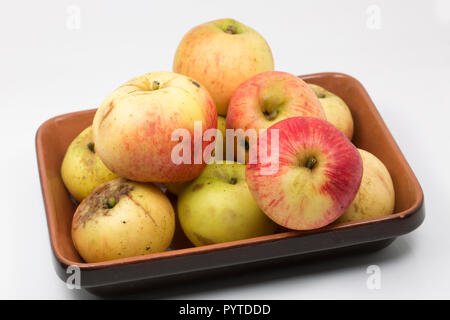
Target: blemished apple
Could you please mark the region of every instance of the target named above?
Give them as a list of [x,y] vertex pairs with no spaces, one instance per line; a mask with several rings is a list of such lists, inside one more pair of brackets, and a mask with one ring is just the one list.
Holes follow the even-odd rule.
[[[199,163],[195,163],[194,158],[188,163],[177,164],[171,159],[172,150],[181,141],[172,141],[172,133],[178,129],[187,129],[192,137],[194,136],[194,121],[201,121],[202,135],[208,129],[217,128],[217,112],[213,101],[206,89],[193,79],[174,73],[161,71],[145,74],[129,81],[117,89],[105,99],[96,113],[93,124],[94,139],[97,153],[108,168],[119,176],[141,182],[182,182],[191,180],[200,174],[205,165],[204,159]],[[210,142],[202,140],[202,151]],[[190,144],[194,154],[194,137]]]
[[178,216],[184,233],[195,246],[200,246],[244,239],[271,234],[276,230],[277,225],[266,216],[257,205],[248,189],[245,177],[245,165],[226,161],[220,164],[216,163],[208,164],[200,176],[193,181],[181,194],[178,199]]
[[62,179],[66,187],[75,200],[80,202],[90,194],[98,186],[108,181],[118,178],[118,176],[112,172],[105,166],[96,153],[95,149],[95,145],[93,141],[92,126],[89,126],[76,137],[69,146],[64,157],[61,168],[61,173]]
[[[248,163],[246,169],[246,179],[250,190],[257,204],[273,221],[286,228],[298,230],[309,230],[319,228],[327,225],[339,218],[350,205],[354,198],[360,185],[363,169],[361,157],[357,150],[344,134],[327,121],[322,119],[307,117],[295,117],[283,120],[273,125],[267,130],[269,134],[259,136],[257,144],[258,148],[258,160],[256,164]],[[262,155],[272,153],[277,143],[279,149],[278,170],[269,174],[262,169],[272,164],[264,163]],[[273,141],[270,131],[279,130],[279,141]]]
[[289,73],[276,71],[269,71],[257,75],[249,79],[240,85],[233,94],[229,106],[226,125],[228,129],[255,129],[259,131],[261,129],[266,129],[281,120],[293,117],[306,116],[326,119],[325,114],[319,101],[316,95],[306,82],[299,78]]
[[313,90],[316,94],[320,102],[325,113],[326,119],[340,130],[346,135],[349,140],[351,140],[353,135],[354,125],[352,115],[350,110],[347,105],[340,97],[329,91],[317,85],[313,84],[308,84]]
[[166,250],[172,241],[175,227],[175,216],[173,208],[169,200],[158,188],[151,184],[132,182],[123,178],[119,178],[106,183],[100,186],[79,205],[74,215],[72,223],[72,237],[75,247],[85,262],[98,262],[159,252]]
[[389,172],[383,163],[376,156],[365,150],[358,149],[362,159],[363,165],[363,175],[361,184],[355,198],[348,209],[344,213],[336,222],[340,223],[356,221],[379,218],[390,215],[394,212],[395,200],[395,193],[393,183]]
[[190,30],[182,39],[176,51],[173,66],[173,72],[184,74],[197,80],[207,88],[214,100],[219,114],[225,116],[231,96],[239,84],[256,74],[274,69],[273,57],[269,46],[263,37],[253,29],[233,19],[221,19],[202,24]]

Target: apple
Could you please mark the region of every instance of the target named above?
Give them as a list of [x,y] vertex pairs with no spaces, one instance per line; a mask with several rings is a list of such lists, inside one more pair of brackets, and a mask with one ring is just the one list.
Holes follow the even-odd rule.
[[361,184],[357,194],[350,206],[337,221],[339,223],[356,221],[379,218],[390,215],[394,212],[395,200],[395,193],[393,183],[389,172],[382,162],[374,155],[367,151],[358,149],[362,159],[363,167],[363,174]]
[[326,119],[344,133],[350,141],[352,139],[354,126],[351,112],[347,105],[340,97],[329,91],[317,85],[313,84],[309,84],[317,96],[320,102],[325,113]]
[[[172,134],[178,129],[188,130],[190,136],[194,136],[194,122],[199,121],[202,130],[200,134],[211,128],[217,128],[217,112],[213,101],[206,89],[194,80],[185,76],[164,71],[145,74],[129,81],[117,89],[105,99],[95,114],[93,125],[94,138],[97,153],[108,168],[119,176],[141,182],[182,182],[191,180],[200,174],[205,165],[203,159],[197,164],[192,157],[188,163],[175,163],[172,159],[172,151],[180,141],[172,139]],[[202,151],[210,142],[202,140],[201,146]],[[191,142],[191,150],[194,154],[194,138]]]
[[[222,154],[222,158],[224,158],[226,154],[226,122],[225,117],[221,116],[217,116],[217,128],[220,132],[222,136],[222,143],[217,143],[215,144],[215,148],[216,149],[212,150],[212,155],[211,160],[212,162],[216,154],[221,149]],[[192,182],[190,181],[186,181],[188,182],[172,183],[164,183],[165,188],[170,192],[173,194],[178,195]]]
[[245,177],[245,165],[226,161],[222,163],[209,163],[204,170],[180,195],[177,202],[179,220],[184,233],[195,246],[199,246],[251,238],[273,233],[277,227],[258,207],[248,189]]
[[244,24],[232,19],[221,19],[202,24],[189,31],[183,38],[177,48],[173,64],[173,71],[193,78],[205,86],[213,98],[219,114],[225,116],[231,96],[239,84],[256,74],[274,69],[272,53],[265,39],[257,32]]
[[74,215],[72,223],[72,237],[75,247],[83,259],[87,262],[98,262],[159,252],[166,250],[172,241],[175,227],[175,216],[173,208],[169,200],[158,188],[151,184],[139,183],[120,178],[106,183],[100,186],[79,205]]
[[315,117],[325,119],[325,114],[317,97],[311,88],[301,79],[291,74],[277,71],[269,71],[257,75],[249,79],[240,85],[233,94],[229,106],[226,126],[230,129],[242,129],[245,131],[249,129],[256,129],[258,134],[259,130],[266,129],[279,121],[292,117],[303,116]]
[[[325,226],[339,218],[350,205],[356,195],[361,181],[363,168],[360,154],[344,134],[327,121],[322,119],[309,117],[295,117],[283,120],[268,128],[266,134],[258,136],[258,142],[252,148],[258,147],[258,160],[256,164],[248,163],[246,169],[246,178],[249,189],[258,205],[273,221],[286,228],[298,230],[310,230]],[[263,155],[267,154],[271,155],[278,148],[279,155],[274,161],[278,160],[277,170],[266,171],[265,169],[272,166]],[[279,133],[278,139],[272,137],[277,137],[274,133]]]
[[113,173],[105,166],[96,153],[95,149],[95,145],[93,141],[92,126],[89,126],[76,137],[69,146],[64,157],[61,168],[61,173],[62,179],[66,187],[75,200],[80,202],[92,192],[98,186],[108,181],[118,178],[118,176]]

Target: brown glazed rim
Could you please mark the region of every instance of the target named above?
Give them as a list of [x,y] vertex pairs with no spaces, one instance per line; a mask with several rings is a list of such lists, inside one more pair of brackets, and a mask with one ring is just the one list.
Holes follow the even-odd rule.
[[[92,270],[139,263],[161,259],[168,259],[188,255],[194,255],[231,248],[246,246],[250,246],[253,244],[276,241],[313,233],[326,233],[336,230],[356,228],[363,225],[373,224],[377,224],[396,219],[402,219],[410,215],[419,209],[423,201],[423,193],[418,181],[380,115],[374,105],[366,90],[358,80],[348,75],[342,73],[326,72],[299,76],[304,80],[308,80],[320,77],[342,77],[352,79],[360,88],[369,110],[387,133],[388,142],[393,151],[398,154],[410,175],[413,182],[413,187],[417,196],[412,206],[407,209],[382,218],[345,223],[337,225],[330,225],[320,229],[308,231],[288,231],[260,237],[211,245],[167,251],[140,256],[119,259],[94,263],[87,263],[72,261],[64,257],[55,243],[57,238],[56,215],[53,208],[50,204],[50,193],[47,172],[43,166],[44,160],[43,155],[42,128],[46,126],[60,116],[53,117],[42,124],[39,128],[36,135],[36,148],[41,185],[43,196],[52,249],[57,260],[61,263],[67,266],[72,265],[78,266],[82,270]],[[69,113],[64,115],[65,117],[76,114],[89,113],[96,109],[82,111]]]

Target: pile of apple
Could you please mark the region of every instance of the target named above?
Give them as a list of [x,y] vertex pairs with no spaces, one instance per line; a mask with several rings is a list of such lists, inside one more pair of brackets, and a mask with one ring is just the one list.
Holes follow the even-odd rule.
[[[394,209],[394,188],[388,171],[381,161],[368,152],[357,148],[352,144],[353,122],[350,110],[342,99],[317,85],[309,84],[289,73],[275,71],[271,50],[262,36],[247,26],[232,19],[222,19],[203,24],[192,29],[183,38],[176,52],[172,72],[152,72],[132,79],[113,91],[98,108],[92,125],[84,130],[69,146],[62,164],[62,178],[69,192],[79,203],[72,222],[72,237],[75,247],[86,262],[95,262],[159,252],[168,249],[174,234],[176,213],[187,239],[197,246],[206,245],[267,235],[286,228],[296,230],[313,230],[330,224],[375,218],[391,214]],[[230,129],[256,132],[254,139],[228,136]],[[205,138],[210,132],[219,133],[226,139]],[[166,193],[177,194],[176,201],[170,201]],[[261,154],[278,156],[270,161]],[[188,139],[200,135],[202,139]],[[224,162],[219,155],[227,155]]]

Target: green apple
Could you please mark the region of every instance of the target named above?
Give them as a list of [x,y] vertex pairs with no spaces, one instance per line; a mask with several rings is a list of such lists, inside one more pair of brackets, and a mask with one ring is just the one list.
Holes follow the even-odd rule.
[[105,166],[96,153],[93,138],[92,126],[89,126],[76,137],[67,149],[61,168],[61,173],[64,184],[72,196],[80,203],[85,198],[98,186],[108,181],[118,178],[118,176],[112,172]]
[[238,240],[271,234],[276,230],[277,225],[266,216],[257,205],[249,191],[245,178],[245,165],[227,161],[221,164],[216,163],[208,164],[204,170],[180,195],[178,201],[178,213],[181,226],[186,235],[194,245],[199,246]]
[[351,112],[346,103],[339,97],[333,93],[317,85],[313,84],[308,84],[313,90],[316,94],[320,102],[325,113],[326,119],[346,135],[349,140],[351,140],[353,135],[354,126]]

